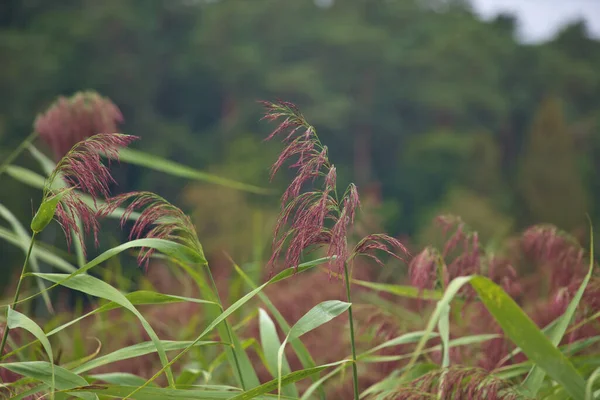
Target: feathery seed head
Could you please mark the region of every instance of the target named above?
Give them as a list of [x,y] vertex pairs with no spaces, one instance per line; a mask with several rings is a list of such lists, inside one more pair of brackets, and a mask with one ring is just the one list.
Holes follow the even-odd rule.
[[[198,253],[204,254],[194,226],[190,218],[184,212],[161,197],[151,192],[130,192],[111,198],[99,211],[99,215],[104,217],[112,213],[126,201],[131,200],[121,218],[121,226],[125,225],[135,210],[143,209],[134,224],[129,235],[130,239],[143,237],[150,238],[163,239],[180,242]],[[150,259],[155,249],[141,248],[138,258],[138,263],[147,267]]]
[[[31,227],[34,232],[41,232],[54,217],[64,230],[68,246],[72,244],[72,232],[77,236],[85,254],[84,235],[93,232],[96,246],[98,242],[99,225],[95,210],[82,199],[81,192],[87,193],[91,196],[96,208],[96,199],[100,197],[109,198],[109,184],[114,181],[107,167],[102,162],[100,155],[104,154],[114,158],[118,158],[118,150],[135,140],[134,136],[115,134],[98,134],[79,142],[60,160],[51,174],[46,180],[44,186],[42,203],[32,222]],[[65,189],[56,181],[59,177],[63,178],[67,185]],[[78,226],[77,219],[82,221],[83,230]]]
[[101,133],[113,133],[117,131],[117,125],[123,121],[123,117],[118,107],[107,98],[103,97],[91,91],[77,93],[69,98],[59,97],[47,110],[36,118],[34,125],[35,131],[39,133],[41,138],[50,146],[57,160],[64,156],[73,145],[91,136]]

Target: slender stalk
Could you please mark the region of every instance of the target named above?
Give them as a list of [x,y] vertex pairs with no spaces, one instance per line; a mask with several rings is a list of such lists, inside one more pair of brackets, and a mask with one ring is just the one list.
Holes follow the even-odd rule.
[[[213,291],[215,292],[215,296],[218,303],[222,313],[224,310],[216,284],[212,274],[208,265],[206,267]],[[243,390],[246,390],[246,386],[243,377],[240,364],[237,355],[235,351],[233,351],[233,357]],[[233,338],[230,326],[226,319],[223,322],[226,328],[228,338],[227,339],[233,348],[236,346],[233,342]]]
[[[22,269],[20,277],[17,285],[14,297],[11,307],[16,310],[16,305],[18,301],[21,288],[21,286],[26,269],[35,241],[36,233],[35,231],[32,235],[30,244],[25,259]],[[9,332],[8,322],[6,326],[5,325],[3,336],[0,345],[0,361],[3,357],[3,352],[5,347]],[[7,321],[8,319],[8,314],[9,310],[7,308]]]
[[[348,309],[350,332],[351,345],[352,353],[352,362],[353,376],[354,398],[355,400],[359,400],[358,376],[356,360],[357,360],[356,352],[355,339],[354,323],[353,319],[352,304]],[[350,282],[347,263],[345,261],[344,266],[345,280],[347,299],[348,303],[352,303],[351,298]]]
[[38,133],[34,131],[23,141],[22,141],[18,147],[14,149],[12,153],[4,160],[0,166],[0,175],[4,173],[6,169],[23,150],[37,137]]

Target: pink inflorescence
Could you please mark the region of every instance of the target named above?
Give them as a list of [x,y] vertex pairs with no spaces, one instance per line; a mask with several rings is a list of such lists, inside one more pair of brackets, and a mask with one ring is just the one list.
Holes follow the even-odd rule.
[[[362,240],[351,254],[348,249],[347,237],[349,230],[354,223],[356,212],[360,205],[358,190],[354,184],[350,184],[342,197],[338,199],[336,188],[336,168],[329,162],[327,147],[322,145],[313,127],[309,124],[296,106],[290,102],[279,101],[274,103],[270,102],[262,102],[267,111],[264,118],[270,121],[283,120],[265,140],[270,140],[277,136],[282,136],[285,147],[272,167],[271,178],[289,161],[293,160],[290,168],[297,170],[297,174],[282,196],[282,209],[275,231],[272,256],[268,264],[272,267],[283,251],[286,243],[288,243],[285,259],[286,266],[297,267],[302,254],[306,249],[328,246],[327,256],[332,258],[330,267],[341,272],[344,264],[358,254],[366,254],[381,262],[372,251],[379,250],[392,254],[393,246],[404,252],[407,250],[396,240],[386,235],[372,235]],[[318,179],[322,180],[321,188],[303,192],[308,183],[313,183]]]
[[[130,239],[142,237],[178,241],[195,250],[201,251],[201,245],[197,237],[195,228],[191,220],[184,212],[161,197],[151,192],[131,192],[116,196],[108,200],[107,204],[100,209],[99,215],[104,217],[112,213],[126,201],[132,200],[121,217],[121,226],[125,225],[135,210],[144,209],[135,222],[129,235]],[[154,250],[150,248],[142,248],[139,254],[138,263],[147,267]]]
[[[82,199],[81,192],[90,193],[95,207],[97,198],[109,198],[109,185],[114,182],[109,170],[102,162],[101,156],[106,155],[112,158],[118,158],[119,149],[130,144],[137,137],[128,135],[116,134],[98,134],[78,143],[61,159],[48,179],[44,189],[44,199],[56,194],[53,186],[58,176],[62,177],[70,188],[62,190],[68,190],[57,206],[55,216],[65,233],[68,246],[72,243],[72,231],[77,236],[85,253],[84,238],[84,232],[88,234],[93,231],[96,246],[98,243],[98,236],[99,224],[97,220],[97,212],[87,203]],[[83,225],[83,232],[77,222],[78,217]]]
[[69,98],[60,96],[45,113],[38,115],[34,124],[34,129],[51,148],[57,160],[64,156],[75,144],[98,133],[113,133],[117,131],[118,124],[123,122],[123,117],[117,106],[110,100],[91,91],[77,93]]

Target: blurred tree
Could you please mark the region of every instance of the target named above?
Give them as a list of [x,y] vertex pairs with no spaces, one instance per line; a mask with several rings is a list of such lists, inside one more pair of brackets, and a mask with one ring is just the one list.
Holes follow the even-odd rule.
[[588,194],[582,182],[581,175],[577,168],[576,160],[577,156],[573,143],[573,139],[568,130],[564,119],[562,105],[558,97],[550,97],[543,101],[534,119],[527,141],[527,146],[523,154],[519,180],[519,187],[527,215],[527,223],[535,223],[542,222],[553,223],[564,229],[572,229],[578,227],[585,219],[588,203]]

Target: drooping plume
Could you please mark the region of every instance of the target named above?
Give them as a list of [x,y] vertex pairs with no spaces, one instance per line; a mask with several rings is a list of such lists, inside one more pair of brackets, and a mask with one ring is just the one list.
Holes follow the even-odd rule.
[[[72,232],[76,235],[85,253],[84,234],[93,233],[96,245],[98,242],[98,236],[99,224],[97,220],[96,199],[109,197],[109,185],[115,181],[107,167],[103,163],[101,158],[103,154],[113,158],[118,158],[119,149],[130,144],[137,137],[128,135],[116,134],[98,134],[76,144],[58,163],[50,176],[45,181],[42,204],[32,223],[32,229],[36,232],[42,231],[52,218],[56,218],[63,229],[69,246],[72,242]],[[90,195],[94,204],[89,204],[81,197],[82,192]],[[77,222],[78,218],[82,224],[83,232]]]
[[79,92],[68,98],[61,96],[43,113],[37,116],[34,125],[34,129],[52,150],[57,160],[64,156],[75,144],[98,133],[117,133],[118,124],[123,122],[123,117],[117,106],[110,100],[92,91]]
[[[181,210],[163,198],[151,192],[132,192],[116,196],[110,199],[105,206],[101,207],[99,215],[103,217],[112,213],[126,201],[131,200],[121,219],[121,227],[127,222],[134,211],[142,209],[141,213],[132,227],[130,234],[130,239],[145,237],[149,238],[164,239],[179,242],[202,254],[202,247],[191,219]],[[147,265],[155,249],[143,248],[139,252],[138,263]]]
[[382,250],[392,255],[390,246],[398,249],[405,253],[406,249],[396,240],[385,235],[371,235],[361,241],[351,254],[348,248],[348,236],[354,222],[356,213],[360,205],[358,190],[354,184],[350,184],[343,195],[339,198],[336,187],[337,173],[335,166],[329,162],[327,147],[322,144],[315,131],[295,105],[289,102],[279,101],[275,103],[262,102],[267,111],[264,118],[270,121],[283,120],[265,140],[270,140],[279,135],[286,146],[271,168],[272,178],[287,162],[291,162],[290,168],[296,169],[296,175],[282,196],[282,208],[275,231],[272,256],[269,263],[272,267],[287,246],[285,261],[286,267],[296,267],[304,250],[328,246],[327,256],[333,258],[329,266],[341,272],[344,264],[359,254],[366,254],[381,262],[371,251]]

